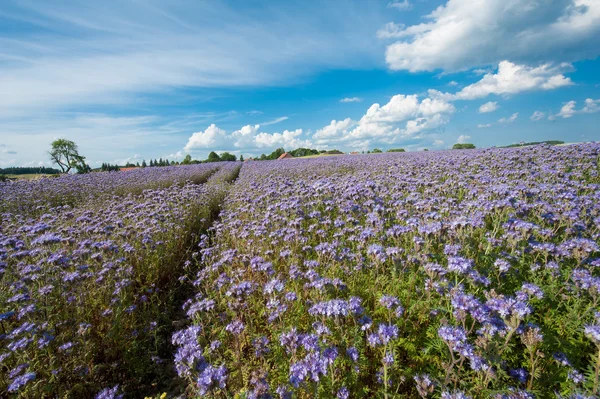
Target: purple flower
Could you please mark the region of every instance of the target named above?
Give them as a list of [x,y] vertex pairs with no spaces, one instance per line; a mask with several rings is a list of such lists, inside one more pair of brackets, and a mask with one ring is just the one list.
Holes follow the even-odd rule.
[[587,325],[589,326],[585,326],[584,331],[585,334],[591,341],[600,346],[600,325]]
[[225,330],[233,334],[233,335],[237,335],[241,334],[244,330],[245,329],[245,325],[239,320],[234,320],[226,326]]
[[336,395],[336,398],[339,399],[349,399],[349,392],[348,388],[344,387],[343,387],[339,389]]
[[359,355],[358,351],[355,347],[351,347],[346,350],[346,353],[350,359],[354,362],[357,362],[359,357]]
[[118,394],[119,386],[120,385],[117,385],[111,388],[106,388],[100,392],[95,396],[95,399],[120,399],[125,395],[121,394]]
[[227,371],[224,365],[219,367],[215,367],[209,364],[199,375],[196,381],[198,386],[200,395],[204,396],[211,391],[217,389],[217,388],[224,389],[226,385],[227,377]]
[[37,373],[29,372],[15,378],[11,383],[8,388],[9,393],[10,392],[14,392],[18,390],[29,382],[35,379]]

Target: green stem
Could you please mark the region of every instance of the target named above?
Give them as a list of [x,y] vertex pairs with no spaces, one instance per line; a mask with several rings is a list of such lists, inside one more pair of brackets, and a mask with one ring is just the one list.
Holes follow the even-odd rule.
[[594,384],[593,394],[596,395],[598,392],[599,379],[600,371],[600,346],[599,348],[598,355],[596,365],[595,375]]

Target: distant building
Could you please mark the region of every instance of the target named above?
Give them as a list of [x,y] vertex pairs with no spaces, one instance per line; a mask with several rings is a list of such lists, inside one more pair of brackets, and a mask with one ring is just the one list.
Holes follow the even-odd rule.
[[357,155],[360,153],[356,151],[352,151],[354,152],[351,152],[348,154],[353,155]]
[[247,158],[243,161],[245,162],[252,161],[255,159],[251,157]]
[[119,168],[120,171],[129,171],[134,170],[139,168],[137,167],[122,167],[124,168]]
[[285,159],[290,159],[295,158],[292,155],[286,152],[279,156],[278,160]]

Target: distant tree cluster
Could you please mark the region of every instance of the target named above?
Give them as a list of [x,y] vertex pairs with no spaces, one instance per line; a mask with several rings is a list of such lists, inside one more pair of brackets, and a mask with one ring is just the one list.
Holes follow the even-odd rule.
[[220,154],[220,155],[213,151],[209,153],[208,158],[204,161],[202,161],[206,163],[219,162],[231,161],[233,162],[237,161],[237,157],[235,155],[228,152],[224,152]]
[[397,148],[399,149],[388,149],[387,152],[405,152],[405,149],[401,148]]
[[564,141],[556,140],[545,140],[547,141],[533,142],[524,142],[498,147],[501,148],[509,148],[527,146],[543,144],[554,145],[560,145],[565,143]]
[[112,165],[109,163],[103,163],[100,169],[100,171],[104,172],[111,171],[120,171],[120,167],[117,165]]
[[[141,167],[163,167],[168,166],[175,165],[174,161],[171,162],[167,159],[163,160],[161,157],[159,160],[153,159],[155,160],[150,160],[149,166],[148,163],[147,165],[145,160],[143,160]],[[137,166],[132,164],[131,168],[132,167]],[[128,167],[130,166],[125,166]]]
[[318,155],[319,151],[315,149],[303,148],[299,148],[289,152],[292,156],[296,157],[300,157],[314,155]]
[[37,174],[48,174],[52,175],[61,173],[61,171],[57,169],[46,167],[9,167],[7,168],[0,168],[0,174],[9,175]]
[[278,148],[269,155],[261,154],[261,156],[256,160],[274,160],[278,159],[281,155],[285,153],[285,152],[284,148]]
[[453,145],[452,149],[474,149],[476,148],[474,144],[468,143],[457,143]]

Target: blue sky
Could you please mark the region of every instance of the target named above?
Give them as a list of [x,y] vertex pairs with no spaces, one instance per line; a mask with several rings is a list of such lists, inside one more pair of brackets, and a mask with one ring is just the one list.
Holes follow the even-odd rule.
[[600,41],[600,3],[596,0],[478,0],[296,1],[208,1],[160,0],[138,1],[5,1],[0,12],[0,167],[50,164],[46,152],[52,139],[63,137],[75,141],[92,166],[154,158],[182,159],[188,152],[195,158],[205,158],[209,151],[229,151],[246,156],[268,153],[281,146],[289,150],[301,146],[349,151],[401,147],[411,150],[450,148],[455,142],[471,142],[481,147],[555,138],[569,142],[600,140]]

